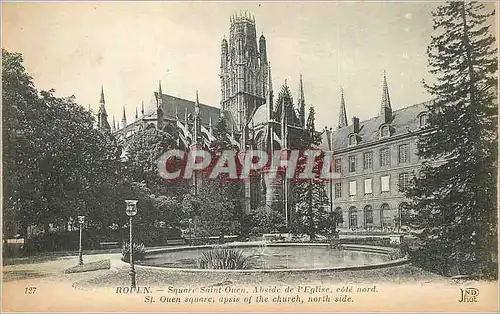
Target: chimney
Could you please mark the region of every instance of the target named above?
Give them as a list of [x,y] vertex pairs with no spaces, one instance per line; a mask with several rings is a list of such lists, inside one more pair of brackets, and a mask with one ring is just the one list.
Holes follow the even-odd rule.
[[353,117],[353,133],[358,134],[360,130],[359,119],[358,117]]
[[387,123],[391,123],[392,121],[392,108],[390,107],[385,107],[384,110],[384,122]]

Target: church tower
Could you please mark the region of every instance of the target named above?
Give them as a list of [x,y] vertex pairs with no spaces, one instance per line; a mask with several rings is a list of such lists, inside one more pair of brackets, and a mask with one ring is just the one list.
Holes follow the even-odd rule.
[[105,107],[105,101],[103,89],[103,86],[101,86],[101,93],[98,114],[98,127],[100,130],[107,131],[111,131],[111,128],[109,123],[108,122],[107,117],[107,113]]
[[267,90],[268,63],[265,37],[261,35],[257,44],[256,27],[255,18],[245,12],[244,14],[235,15],[230,18],[230,27],[229,40],[223,39],[221,45],[221,63],[220,68],[221,90],[221,102],[222,108],[229,116],[229,122],[237,133],[241,134],[240,140],[241,144],[246,146],[248,139],[247,123],[257,108],[266,102]]

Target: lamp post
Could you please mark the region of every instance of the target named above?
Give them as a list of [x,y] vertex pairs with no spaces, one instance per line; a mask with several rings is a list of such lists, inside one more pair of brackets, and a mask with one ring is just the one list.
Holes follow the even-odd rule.
[[83,225],[85,220],[85,216],[81,215],[80,215],[76,218],[78,218],[79,228],[79,260],[78,265],[83,265],[83,259],[82,242],[82,233]]
[[126,213],[129,217],[129,223],[130,229],[129,236],[130,234],[129,245],[130,268],[129,274],[131,278],[131,288],[136,288],[136,273],[134,268],[133,253],[133,244],[132,223],[132,219],[137,213],[137,205],[138,200],[125,200],[126,204]]
[[193,224],[192,226],[193,222],[192,219],[189,219],[189,245],[192,246],[192,238],[193,228]]

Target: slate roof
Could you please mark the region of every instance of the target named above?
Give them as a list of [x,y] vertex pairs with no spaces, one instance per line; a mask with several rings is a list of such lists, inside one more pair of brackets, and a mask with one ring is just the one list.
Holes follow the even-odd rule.
[[[194,113],[195,102],[181,98],[166,94],[162,94],[162,99],[164,111],[164,118],[175,119],[176,115],[176,110],[180,120],[184,120],[186,110],[187,108],[188,115]],[[203,125],[208,125],[211,116],[213,126],[217,123],[220,117],[220,108],[200,103],[200,117]],[[158,92],[154,92],[153,98],[148,106],[145,110],[145,116],[151,117],[156,116],[156,100],[158,96]]]
[[[415,131],[419,129],[419,114],[427,110],[425,105],[429,102],[427,102],[416,104],[408,107],[393,111],[393,119],[390,124],[392,128],[391,137],[409,133],[408,130]],[[359,132],[360,140],[357,144],[363,144],[373,142],[380,139],[380,127],[384,122],[384,116],[380,115],[371,119],[363,121],[360,121],[360,130]],[[352,120],[349,126],[340,129],[334,130],[332,135],[333,139],[333,151],[341,150],[348,147],[348,142],[349,136],[353,131]],[[325,130],[322,134],[322,141],[321,148],[329,150],[329,133]]]

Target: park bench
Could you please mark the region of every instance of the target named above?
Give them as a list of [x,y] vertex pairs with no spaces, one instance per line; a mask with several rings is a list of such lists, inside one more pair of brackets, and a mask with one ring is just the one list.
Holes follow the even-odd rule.
[[120,243],[117,241],[110,241],[108,242],[101,242],[99,243],[101,248],[106,248],[104,249],[111,248],[116,248],[120,247]]

